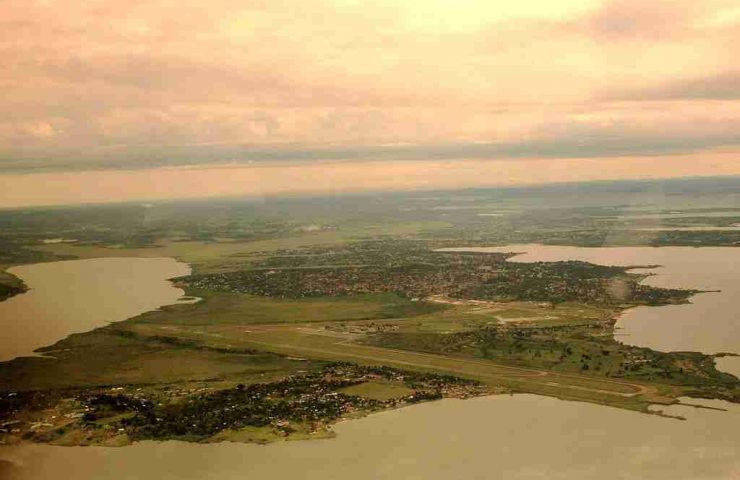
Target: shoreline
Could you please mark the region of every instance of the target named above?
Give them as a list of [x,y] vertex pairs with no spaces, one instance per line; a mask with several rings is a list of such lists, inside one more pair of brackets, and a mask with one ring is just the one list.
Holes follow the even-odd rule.
[[[494,245],[496,246],[456,247],[444,247],[435,251],[489,253],[498,253],[511,254],[505,261],[519,263],[532,263],[528,262],[517,261],[516,258],[531,253],[527,251],[517,251],[513,250],[504,252],[490,252],[491,248],[500,249],[506,248],[510,245]],[[658,288],[666,288],[659,285],[653,285],[642,283],[661,274],[654,272],[632,272],[632,270],[654,270],[658,268],[665,268],[665,265],[657,264],[651,264],[643,266],[638,265],[620,266],[628,273],[642,277],[638,283]],[[678,246],[636,246],[632,247],[615,245],[597,246],[553,245],[532,242],[531,247],[558,247],[597,250],[607,248],[649,248],[653,249],[674,248],[687,248]],[[702,290],[690,288],[679,288],[685,291],[693,293],[683,302],[675,303],[670,305],[684,305],[693,304],[692,299],[698,295],[710,293],[722,293],[722,289]],[[616,326],[623,317],[635,309],[642,307],[662,307],[667,305],[635,305],[623,309],[616,315],[614,324],[616,337]],[[708,352],[700,350],[673,350],[665,353],[678,352],[695,352],[719,358],[723,357],[722,352]],[[697,246],[693,248],[733,248],[735,247],[713,246],[708,247]],[[740,356],[740,352],[724,352],[732,354],[726,356]],[[646,348],[653,348],[642,345],[628,344],[634,346]],[[590,261],[586,261],[598,265],[611,266]],[[620,337],[630,336],[630,334],[624,333]],[[526,245],[513,245],[520,248]],[[728,371],[722,371],[725,373],[734,374]],[[556,260],[560,262],[569,260]]]
[[[554,398],[558,398],[562,400],[579,401],[591,403],[596,403],[601,405],[605,405],[614,406],[603,402],[595,401],[581,400],[570,398],[566,396],[560,396],[555,394],[549,395],[541,393],[535,393],[523,391],[521,392],[516,392],[516,390],[508,390],[508,393],[528,393],[536,395],[553,397]],[[620,317],[624,315],[628,311],[637,306],[645,306],[643,305],[636,305],[621,309],[616,315],[614,315],[609,321],[612,328],[612,333],[616,341],[616,336],[614,333],[615,327]],[[187,291],[187,289],[182,288],[183,286],[176,283],[177,276],[166,279],[165,281],[170,283],[170,285],[176,288],[181,291],[180,298],[192,296]],[[385,409],[378,411],[367,412],[360,415],[362,417],[376,413],[379,413],[397,408],[402,408],[409,405],[403,405],[399,407],[394,407],[389,409]],[[60,262],[71,261],[91,260],[91,261],[100,259],[101,258],[118,258],[131,260],[131,257],[99,257],[94,259],[66,260],[60,260]],[[157,258],[166,259],[170,259],[178,263],[184,263],[192,272],[192,266],[179,261],[172,257],[155,257]],[[634,411],[640,411],[644,413],[655,414],[662,415],[659,413],[649,411],[649,405],[643,409],[637,410]],[[662,404],[660,403],[654,403],[654,405],[669,405],[674,404],[678,401],[674,399],[669,403]],[[332,422],[327,425],[327,430],[331,431],[332,426],[342,421],[341,419],[339,422]],[[136,315],[123,320],[119,322],[124,322],[135,318],[140,315]],[[171,305],[181,304],[185,302],[182,302],[177,301],[173,304],[166,304]],[[203,442],[199,441],[195,443],[212,443],[208,441]],[[588,376],[597,379],[602,377],[594,376]],[[40,350],[47,349],[50,347],[41,347]],[[516,256],[513,256],[506,260],[509,261]],[[645,278],[649,278],[649,276],[643,276],[645,277],[639,281],[641,281]],[[233,441],[227,438],[223,441]],[[117,322],[111,322],[106,325],[110,325],[112,323],[119,323]],[[702,292],[696,292],[692,296],[698,293],[704,293]],[[644,267],[633,267],[636,268],[646,268]],[[161,305],[161,306],[157,308],[161,308],[165,305]],[[147,259],[152,259],[151,257],[147,257]],[[38,262],[41,263],[49,263],[47,262]],[[660,246],[655,248],[661,248]],[[83,333],[89,333],[88,331]],[[298,440],[295,437],[294,440]],[[166,441],[165,439],[160,441]],[[255,443],[253,442],[247,442],[250,443]],[[726,354],[729,356],[730,354]]]
[[[108,256],[104,257],[54,260],[11,265],[2,272],[13,276],[23,283],[25,290],[4,300],[19,299],[24,298],[36,289],[32,281],[22,275],[17,269],[23,269],[75,262],[86,264],[108,260],[136,260],[140,257],[125,257]],[[135,312],[123,318],[99,323],[88,329],[79,329],[70,325],[67,333],[53,339],[44,340],[48,343],[38,346],[27,352],[4,360],[0,360],[1,364],[21,358],[43,356],[43,351],[64,340],[68,339],[73,335],[91,332],[98,328],[107,326],[113,323],[123,322],[152,310],[148,310]],[[169,287],[179,290],[178,298],[171,302],[166,302],[158,305],[154,310],[167,306],[186,302],[180,302],[179,299],[185,295],[185,291],[176,285],[173,279],[181,275],[178,273],[173,276],[163,279]],[[184,266],[188,273],[193,271],[191,265],[171,257],[142,257],[148,260],[165,260],[175,262],[175,266]],[[10,308],[5,301],[0,301],[0,310]],[[90,279],[91,285],[95,285],[95,279]]]

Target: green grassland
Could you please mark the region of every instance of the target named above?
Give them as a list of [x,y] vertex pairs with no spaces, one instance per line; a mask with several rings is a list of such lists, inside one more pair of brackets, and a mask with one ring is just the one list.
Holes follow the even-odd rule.
[[252,324],[321,322],[409,317],[442,309],[444,306],[411,301],[395,294],[372,294],[347,297],[314,298],[304,299],[268,299],[263,297],[194,290],[188,290],[189,294],[202,298],[200,302],[189,304],[181,304],[164,307],[159,310],[146,313],[136,319],[137,322],[162,323],[185,325]]
[[266,444],[284,440],[288,440],[295,441],[300,440],[333,438],[334,434],[329,428],[316,430],[309,425],[295,422],[290,425],[290,434],[278,431],[271,427],[247,427],[236,430],[227,430],[215,435],[209,439],[209,443],[214,443],[226,441],[230,442],[251,443]]
[[164,385],[186,382],[249,383],[283,376],[311,366],[306,361],[289,359],[263,352],[213,349],[163,336],[150,338],[144,338],[130,334],[113,325],[82,334],[76,334],[40,351],[46,357],[27,357],[0,364],[0,382],[5,390],[17,391],[80,388],[113,385]]
[[413,389],[398,384],[385,381],[371,381],[341,389],[340,392],[349,395],[354,395],[375,400],[388,400],[402,397],[413,393]]

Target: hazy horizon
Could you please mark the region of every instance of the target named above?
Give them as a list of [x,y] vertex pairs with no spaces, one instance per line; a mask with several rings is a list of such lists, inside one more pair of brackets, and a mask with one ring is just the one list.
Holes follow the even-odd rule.
[[11,208],[146,201],[204,199],[230,197],[261,197],[291,195],[318,195],[347,193],[442,190],[528,186],[599,181],[660,180],[700,178],[733,178],[740,175],[740,166],[733,159],[725,163],[715,162],[710,169],[690,164],[674,165],[670,172],[656,173],[654,159],[627,162],[617,159],[584,160],[578,159],[500,161],[463,160],[447,161],[364,162],[360,163],[314,162],[281,163],[276,165],[167,167],[133,170],[103,170],[0,175],[0,209]]

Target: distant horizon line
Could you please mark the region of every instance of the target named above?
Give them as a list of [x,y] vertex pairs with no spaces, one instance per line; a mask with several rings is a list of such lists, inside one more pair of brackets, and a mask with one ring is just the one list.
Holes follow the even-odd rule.
[[[546,190],[550,187],[555,189],[573,186],[602,186],[606,187],[633,184],[644,184],[665,183],[676,184],[699,181],[737,181],[740,190],[740,173],[721,175],[694,175],[679,177],[631,178],[559,181],[512,185],[508,184],[484,186],[464,186],[448,188],[418,188],[403,190],[345,190],[330,192],[280,192],[268,194],[242,194],[150,199],[145,198],[116,201],[101,201],[97,202],[45,204],[7,207],[0,205],[0,211],[37,210],[115,206],[153,206],[158,204],[199,203],[214,201],[249,201],[257,203],[268,200],[329,199],[339,197],[356,197],[386,195],[441,194],[456,192],[483,192],[493,190],[513,191],[522,190]],[[159,167],[163,168],[178,168],[176,167]]]
[[[581,138],[570,141],[531,141],[513,142],[467,141],[432,143],[417,143],[399,142],[391,144],[333,145],[216,143],[172,145],[136,145],[94,146],[69,149],[8,152],[0,152],[0,174],[22,174],[113,170],[120,171],[184,167],[216,167],[293,164],[317,164],[333,162],[400,162],[481,160],[479,161],[515,161],[527,160],[580,159],[660,157],[664,158],[687,155],[711,155],[715,153],[734,153],[740,155],[740,135],[730,143],[717,145],[692,139],[668,144],[655,139],[638,141],[621,139]],[[124,146],[126,151],[116,151]]]

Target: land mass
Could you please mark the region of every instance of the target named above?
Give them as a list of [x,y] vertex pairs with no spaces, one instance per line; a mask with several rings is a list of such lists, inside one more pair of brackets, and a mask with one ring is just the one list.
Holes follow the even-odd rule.
[[[547,205],[554,196],[535,206],[514,206],[496,193],[476,192],[334,199],[277,200],[263,203],[228,201],[180,204],[99,206],[0,212],[0,261],[8,265],[75,258],[171,256],[192,265],[193,274],[173,280],[198,302],[173,305],[86,333],[76,334],[38,351],[45,356],[0,362],[0,443],[31,441],[70,445],[121,445],[144,439],[176,439],[203,442],[228,440],[258,442],[328,436],[333,421],[446,396],[464,397],[492,393],[531,393],[651,413],[649,405],[674,403],[684,396],[740,401],[740,380],[715,368],[713,356],[695,352],[664,352],[622,344],[614,337],[615,320],[627,309],[642,305],[658,306],[688,302],[697,290],[663,289],[642,284],[645,277],[626,268],[578,262],[508,263],[511,254],[443,252],[439,248],[517,242],[536,242],[570,245],[739,245],[738,231],[647,231],[654,217],[675,227],[732,225],[740,221],[737,211],[698,208],[630,210],[623,206]],[[0,276],[0,301],[25,289],[14,276]]]
[[283,250],[253,263],[252,268],[225,273],[196,274],[175,279],[188,295],[203,299],[196,303],[174,305],[86,333],[74,335],[39,351],[49,358],[22,358],[0,365],[0,415],[4,442],[32,441],[68,444],[118,445],[144,439],[273,441],[284,438],[314,438],[330,434],[330,424],[343,418],[447,396],[461,397],[496,392],[526,392],[597,403],[646,412],[652,403],[671,404],[682,395],[740,401],[740,381],[715,369],[712,356],[690,352],[665,353],[618,343],[613,336],[614,319],[628,307],[686,302],[695,291],[641,286],[642,275],[630,274],[626,268],[601,266],[580,262],[546,262],[519,264],[505,261],[511,255],[437,252],[413,240],[360,241],[346,246]]

